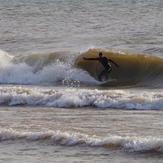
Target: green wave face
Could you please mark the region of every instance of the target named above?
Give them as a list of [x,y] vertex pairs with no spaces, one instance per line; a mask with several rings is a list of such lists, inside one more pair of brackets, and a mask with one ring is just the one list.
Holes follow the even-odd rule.
[[98,80],[98,74],[100,74],[100,72],[104,70],[103,66],[97,61],[94,61],[84,60],[83,57],[94,58],[98,57],[99,52],[102,52],[105,57],[109,58],[114,61],[119,65],[119,68],[115,67],[116,66],[112,64],[112,71],[109,75],[110,78],[115,80],[111,82],[106,82],[105,85],[128,85],[140,83],[146,83],[151,82],[157,79],[162,79],[163,75],[163,59],[158,57],[140,54],[133,54],[116,52],[106,51],[98,49],[91,49],[86,52],[81,54],[77,59],[75,65],[76,63],[76,66],[86,71],[92,76],[96,79]]

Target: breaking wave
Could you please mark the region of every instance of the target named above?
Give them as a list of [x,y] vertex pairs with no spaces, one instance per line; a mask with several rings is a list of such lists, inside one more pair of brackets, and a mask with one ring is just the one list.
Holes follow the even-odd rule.
[[43,84],[54,85],[60,83],[60,84],[65,80],[69,80],[78,81],[89,84],[90,83],[97,83],[97,81],[87,73],[87,72],[77,68],[73,67],[71,62],[74,57],[72,57],[70,62],[68,57],[59,53],[39,54],[34,54],[22,56],[11,56],[5,52],[1,51],[0,52],[0,83],[3,84],[35,84],[35,85],[39,84]]
[[110,135],[103,137],[93,135],[81,134],[83,133],[70,132],[54,131],[34,132],[24,132],[16,131],[12,129],[6,129],[0,131],[0,140],[1,142],[6,141],[15,141],[24,140],[29,142],[32,141],[41,141],[39,142],[47,141],[52,143],[50,144],[55,144],[69,146],[79,146],[100,147],[113,150],[123,150],[127,152],[131,152],[150,153],[162,153],[163,151],[163,140],[162,138],[150,137],[143,137],[125,136],[127,137],[120,136],[116,136]]
[[29,87],[16,86],[18,87],[8,86],[2,86],[0,89],[0,105],[15,106],[19,105],[22,106],[44,106],[48,107],[67,108],[82,108],[87,107],[111,109],[139,109],[144,110],[163,109],[163,95],[162,90],[134,90],[130,89],[120,90],[99,90],[95,89],[95,90],[85,88],[85,89],[76,88],[71,88],[57,87],[54,89],[49,88]]
[[[62,84],[64,80],[76,81],[81,84],[95,86],[99,85],[106,86],[129,86],[134,85],[139,86],[162,87],[163,71],[163,59],[159,57],[152,56],[146,55],[141,55],[131,54],[119,52],[108,51],[100,49],[91,49],[86,52],[77,54],[71,54],[58,52],[54,53],[42,54],[34,54],[26,55],[12,56],[1,50],[0,53],[0,84],[27,84],[36,85],[45,84],[49,85]],[[104,83],[100,83],[97,79],[98,74],[104,69],[97,61],[87,61],[83,60],[83,57],[97,57],[100,50],[103,52],[104,56],[108,57],[113,60],[119,64],[119,68],[117,68],[113,65],[112,67],[113,69],[109,77],[115,80]]]

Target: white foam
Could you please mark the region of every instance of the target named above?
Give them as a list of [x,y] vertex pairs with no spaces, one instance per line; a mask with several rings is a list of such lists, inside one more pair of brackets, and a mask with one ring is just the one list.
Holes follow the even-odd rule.
[[150,90],[146,91],[146,90],[109,90],[95,90],[80,88],[76,88],[56,87],[55,89],[40,87],[10,86],[12,87],[2,86],[0,89],[0,105],[12,105],[12,106],[16,105],[39,106],[48,106],[64,108],[68,108],[89,107],[103,108],[132,109],[163,109],[163,95],[162,91],[158,90],[159,91]]
[[93,135],[89,135],[81,133],[73,132],[64,132],[57,130],[58,131],[53,131],[33,132],[24,132],[16,131],[12,129],[6,130],[8,129],[2,130],[1,128],[0,133],[0,142],[9,140],[16,141],[20,140],[35,141],[51,141],[51,143],[62,145],[70,146],[79,145],[83,145],[91,147],[102,147],[110,149],[123,149],[124,151],[135,152],[163,152],[163,138],[147,137],[130,137],[114,136],[112,135],[104,137],[101,137]]
[[31,66],[22,61],[18,63],[18,59],[17,62],[12,62],[13,56],[11,56],[5,52],[4,51],[0,51],[0,83],[5,84],[54,84],[58,82],[66,79],[70,80],[74,80],[85,83],[92,83],[97,84],[98,82],[94,79],[86,72],[80,69],[74,68],[72,66],[69,62],[60,62],[62,61],[56,59],[55,62],[47,64],[48,65],[44,66],[40,69],[38,69],[40,66],[39,62],[38,64],[36,63],[33,67],[31,64]]

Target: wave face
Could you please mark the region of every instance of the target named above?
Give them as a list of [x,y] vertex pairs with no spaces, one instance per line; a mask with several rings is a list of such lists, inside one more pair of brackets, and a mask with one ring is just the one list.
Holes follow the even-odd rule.
[[8,130],[1,130],[0,133],[0,140],[1,142],[6,141],[13,141],[25,140],[29,143],[34,141],[38,141],[42,142],[49,141],[54,144],[69,146],[80,146],[97,147],[101,147],[109,149],[119,149],[129,152],[136,152],[151,153],[155,152],[156,153],[162,153],[163,151],[163,140],[162,138],[150,137],[144,137],[146,138],[140,137],[133,137],[125,136],[127,137],[117,136],[112,136],[112,135],[104,137],[101,137],[93,135],[93,136],[85,134],[72,132],[53,131],[35,132],[21,132],[10,129]]
[[94,58],[98,57],[100,50],[103,54],[103,55],[111,59],[116,62],[119,66],[119,68],[118,68],[113,65],[112,64],[113,71],[109,74],[111,79],[115,79],[113,82],[109,82],[105,83],[105,86],[114,85],[130,85],[137,84],[146,85],[150,84],[155,85],[161,85],[163,77],[163,59],[158,57],[145,55],[130,54],[121,52],[116,52],[106,51],[98,49],[91,49],[93,50],[89,50],[77,58],[76,64],[81,68],[85,70],[90,73],[93,77],[97,79],[98,73],[99,75],[101,71],[102,73],[103,68],[99,62],[97,61],[89,61],[83,60],[83,57]]
[[[158,57],[144,55],[126,54],[128,53],[106,51],[101,49],[91,49],[87,51],[78,55],[69,54],[65,52],[59,52],[43,54],[35,54],[16,56],[12,56],[3,51],[0,51],[0,84],[25,84],[38,85],[42,84],[53,85],[58,84],[62,85],[65,81],[71,84],[75,82],[86,85],[93,86],[101,85],[102,86],[128,86],[135,85],[139,86],[162,87],[163,71],[163,59]],[[91,57],[93,58],[98,56],[99,51],[103,52],[104,56],[105,56],[115,61],[120,67],[118,68],[112,65],[113,71],[109,74],[110,78],[115,80],[104,83],[99,82],[97,79],[98,74],[104,69],[101,64],[96,61],[89,61],[83,60],[83,57]]]

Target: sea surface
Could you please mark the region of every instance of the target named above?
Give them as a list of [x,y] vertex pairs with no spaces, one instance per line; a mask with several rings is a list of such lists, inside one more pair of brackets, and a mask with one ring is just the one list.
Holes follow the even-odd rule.
[[[163,163],[163,0],[157,0],[46,0],[0,0],[0,147],[0,162],[5,163],[38,163],[36,162],[81,163],[89,162],[114,163]],[[120,66],[118,68],[112,63],[112,70],[107,81],[102,82],[98,81],[98,75],[104,68],[96,61],[85,61],[82,57],[96,58],[101,51],[104,56],[110,58]]]

